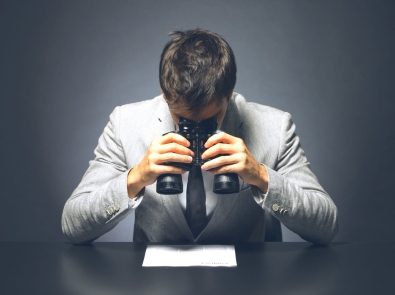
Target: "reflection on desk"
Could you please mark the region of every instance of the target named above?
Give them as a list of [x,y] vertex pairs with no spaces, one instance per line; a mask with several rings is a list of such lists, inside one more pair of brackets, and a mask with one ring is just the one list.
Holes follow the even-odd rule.
[[324,247],[313,246],[308,243],[249,243],[236,245],[237,268],[210,268],[206,267],[172,268],[161,267],[155,268],[143,268],[142,264],[147,244],[135,243],[96,243],[84,246],[76,246],[66,243],[12,243],[2,242],[0,246],[0,272],[1,282],[0,289],[2,294],[148,294],[200,294],[347,294],[393,294],[392,280],[395,273],[395,252],[393,243],[334,243]]

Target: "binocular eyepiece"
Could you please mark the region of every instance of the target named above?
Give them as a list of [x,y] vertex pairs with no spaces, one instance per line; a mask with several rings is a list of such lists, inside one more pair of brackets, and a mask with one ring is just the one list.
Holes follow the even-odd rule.
[[[191,163],[169,162],[165,164],[183,168],[189,171],[195,166],[199,166],[212,159],[203,160],[201,157],[205,150],[204,145],[208,138],[214,134],[220,132],[217,128],[218,124],[216,117],[209,118],[199,123],[180,117],[178,124],[178,130],[171,132],[179,134],[186,138],[190,143],[189,149],[190,149],[195,153]],[[238,175],[235,173],[225,173],[223,174],[219,174],[214,176],[213,192],[217,194],[227,194],[234,193],[239,191],[239,184]],[[172,194],[179,194],[183,192],[182,176],[178,174],[163,174],[158,177],[156,189],[158,193],[167,195]]]

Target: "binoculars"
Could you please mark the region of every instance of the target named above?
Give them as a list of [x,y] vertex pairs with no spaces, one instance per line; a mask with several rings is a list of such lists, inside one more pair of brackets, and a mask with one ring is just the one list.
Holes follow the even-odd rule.
[[[204,145],[208,138],[214,134],[222,131],[217,130],[218,123],[216,117],[214,117],[204,120],[199,123],[180,117],[178,124],[178,130],[171,132],[182,135],[185,138],[190,142],[189,148],[195,153],[191,163],[167,162],[166,164],[183,168],[189,171],[196,165],[200,166],[211,159],[202,160],[201,156],[205,150]],[[214,175],[213,192],[217,194],[231,194],[239,191],[239,184],[238,175],[235,173],[226,173]],[[179,194],[183,192],[182,176],[178,174],[163,174],[158,177],[156,189],[158,193],[167,195],[174,194]],[[170,133],[170,132],[163,134],[164,135]]]

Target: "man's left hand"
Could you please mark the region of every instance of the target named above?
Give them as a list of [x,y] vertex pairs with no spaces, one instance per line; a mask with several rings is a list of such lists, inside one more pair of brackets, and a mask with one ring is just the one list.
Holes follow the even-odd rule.
[[[258,163],[249,151],[242,139],[232,136],[224,132],[221,132],[210,137],[204,145],[207,150],[202,155],[202,159],[207,159],[214,158],[202,165],[202,170],[208,170],[211,174],[233,173],[237,174],[246,182],[259,188],[264,193],[266,193],[268,189],[268,174],[266,168]],[[213,158],[219,155],[219,157]]]

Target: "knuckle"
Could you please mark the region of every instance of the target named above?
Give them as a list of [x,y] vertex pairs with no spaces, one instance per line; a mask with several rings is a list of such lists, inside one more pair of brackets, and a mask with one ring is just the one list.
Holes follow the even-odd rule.
[[165,173],[169,173],[173,172],[174,168],[173,166],[164,166],[164,169]]
[[243,152],[245,152],[247,149],[245,145],[243,144],[239,144],[239,150]]
[[151,163],[150,163],[148,167],[149,174],[155,174],[156,172],[156,165],[155,165]]
[[237,154],[235,157],[235,162],[239,163],[240,164],[244,164],[246,160],[243,154]]
[[221,144],[217,144],[213,146],[210,150],[210,151],[212,154],[216,154],[220,151],[220,147],[219,145]]
[[168,153],[164,154],[164,159],[165,161],[169,161],[172,160],[173,156],[171,153]]
[[228,153],[230,147],[229,144],[223,143],[219,143],[218,146],[218,152],[219,150],[222,154],[224,153]]
[[151,142],[150,146],[153,147],[157,146],[161,144],[160,142],[160,138],[155,138],[157,139],[153,139]]
[[148,155],[148,160],[150,163],[155,162],[157,158],[156,154],[152,154],[152,153]]
[[230,167],[228,166],[224,166],[223,168],[222,166],[222,170],[225,174],[226,173],[230,172]]
[[166,134],[161,138],[169,139],[167,138],[172,138],[174,135],[174,133],[170,132]]
[[156,153],[158,152],[159,144],[155,144],[150,146],[149,147],[148,152],[151,154]]
[[190,155],[191,151],[190,149],[186,147],[181,147],[180,145],[179,149],[181,154],[182,153],[188,155]]
[[227,158],[229,157],[225,156],[220,156],[222,157],[218,157],[220,158],[218,159],[220,163],[221,164],[225,164],[227,162]]

